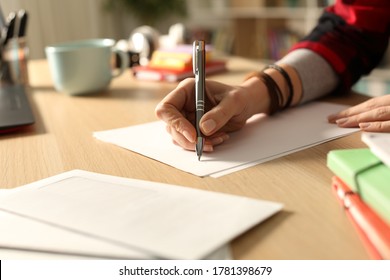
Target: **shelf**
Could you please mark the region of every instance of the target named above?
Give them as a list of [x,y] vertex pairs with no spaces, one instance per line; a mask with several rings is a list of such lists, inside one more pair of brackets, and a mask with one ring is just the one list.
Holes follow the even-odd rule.
[[212,1],[201,0],[188,2],[191,8],[191,16],[193,20],[204,27],[216,30],[228,30],[227,34],[232,38],[232,54],[252,58],[269,59],[277,59],[286,53],[290,46],[301,38],[311,30],[316,24],[324,8],[324,2],[317,0],[246,0],[218,0]]
[[218,11],[203,10],[195,14],[198,19],[202,18],[218,17],[224,19],[251,18],[262,19],[271,18],[298,19],[302,19],[313,18],[317,19],[321,12],[322,12],[322,8],[291,7],[269,7],[249,8],[251,7],[230,8],[226,7]]

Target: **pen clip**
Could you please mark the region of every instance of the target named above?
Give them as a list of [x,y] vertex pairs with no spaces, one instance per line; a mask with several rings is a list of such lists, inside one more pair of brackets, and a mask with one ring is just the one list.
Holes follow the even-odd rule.
[[198,41],[194,41],[193,44],[193,57],[192,55],[193,61],[193,71],[194,75],[197,75],[198,73],[198,47],[199,49]]

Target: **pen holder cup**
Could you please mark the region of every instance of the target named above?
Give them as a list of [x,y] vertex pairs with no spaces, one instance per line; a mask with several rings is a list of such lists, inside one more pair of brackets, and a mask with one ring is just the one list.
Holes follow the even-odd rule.
[[4,47],[1,57],[0,83],[1,84],[17,84],[28,85],[29,83],[27,61],[28,63],[29,50],[26,39],[25,37],[11,38]]

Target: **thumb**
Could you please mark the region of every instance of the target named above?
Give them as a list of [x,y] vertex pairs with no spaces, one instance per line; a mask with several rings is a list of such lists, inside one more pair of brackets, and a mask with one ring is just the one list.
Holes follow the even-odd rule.
[[209,136],[220,130],[228,123],[231,118],[235,116],[234,104],[230,103],[232,102],[227,99],[223,99],[220,103],[205,114],[201,120],[200,125],[201,131],[207,136]]

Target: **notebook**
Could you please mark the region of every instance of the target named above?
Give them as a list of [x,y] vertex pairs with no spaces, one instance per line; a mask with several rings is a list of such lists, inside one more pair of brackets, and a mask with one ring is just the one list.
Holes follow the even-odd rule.
[[327,160],[327,165],[329,169],[351,188],[353,192],[359,193],[361,199],[389,224],[390,222],[390,190],[389,186],[390,178],[390,169],[382,163],[380,159],[373,154],[369,148],[362,148],[360,149],[345,149],[333,150],[328,153]]
[[0,133],[6,133],[25,126],[30,125],[34,123],[34,117],[32,112],[31,107],[26,95],[26,90],[24,86],[20,84],[16,84],[14,85],[4,85],[0,86]]
[[[172,69],[166,69],[147,66],[136,66],[132,68],[133,74],[135,78],[141,80],[156,81],[160,81],[175,82],[180,81],[186,78],[193,77],[194,75],[192,67],[186,67],[180,70]],[[206,64],[206,74],[210,75],[223,72],[227,70],[226,66],[226,62],[221,60],[212,60]]]
[[366,132],[362,133],[362,141],[367,144],[373,154],[374,154],[386,165],[390,168],[390,133],[371,133]]

